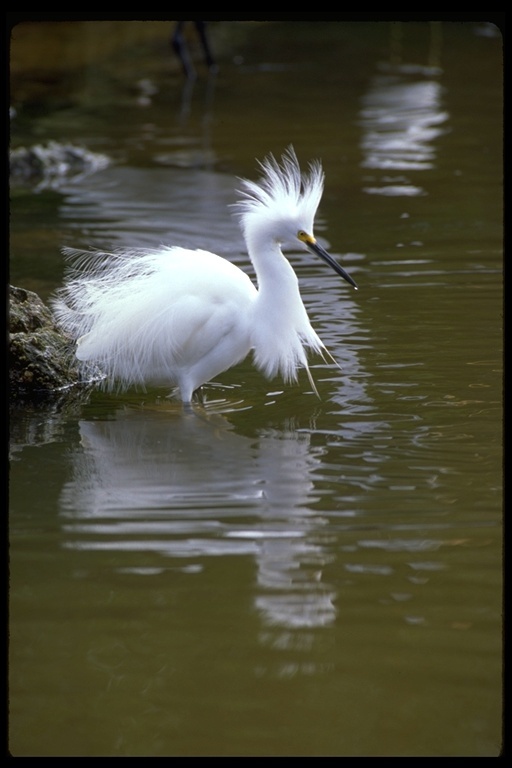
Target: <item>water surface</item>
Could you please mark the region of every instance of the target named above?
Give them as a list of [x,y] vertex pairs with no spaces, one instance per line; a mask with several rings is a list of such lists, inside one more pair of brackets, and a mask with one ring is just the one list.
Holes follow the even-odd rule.
[[[225,24],[211,28],[220,71],[210,78],[198,58],[196,82],[185,85],[167,44],[172,25],[65,24],[16,29],[12,41],[13,147],[56,141],[81,145],[111,158],[109,166],[95,173],[47,179],[11,188],[10,282],[49,296],[65,275],[60,247],[150,247],[165,243],[212,249],[253,274],[230,204],[236,200],[237,176],[257,177],[255,159],[293,143],[301,161],[321,157],[327,180],[315,233],[360,284],[357,293],[305,253],[290,254],[310,317],[340,367],[314,359],[311,368],[322,399],[315,398],[304,373],[295,387],[265,381],[248,360],[206,387],[204,408],[186,414],[165,389],[112,395],[99,391],[73,405],[13,407],[11,415],[9,746],[14,755],[302,755],[375,756],[497,755],[501,746],[502,472],[501,425],[502,359],[502,42],[496,27],[472,24]],[[35,40],[51,78],[30,65]]]

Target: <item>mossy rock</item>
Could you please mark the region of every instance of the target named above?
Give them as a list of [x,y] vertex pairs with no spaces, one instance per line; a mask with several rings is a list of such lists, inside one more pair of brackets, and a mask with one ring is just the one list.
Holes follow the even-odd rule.
[[74,355],[74,343],[63,335],[54,322],[50,311],[36,293],[20,288],[9,286],[9,379],[11,399],[60,397],[64,391],[86,386],[77,361]]

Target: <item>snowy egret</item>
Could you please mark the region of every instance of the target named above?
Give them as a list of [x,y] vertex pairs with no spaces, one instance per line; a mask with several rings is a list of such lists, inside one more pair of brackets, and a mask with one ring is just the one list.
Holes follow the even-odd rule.
[[279,163],[271,154],[261,162],[262,177],[258,183],[242,179],[241,200],[235,205],[257,280],[257,289],[247,274],[229,261],[210,252],[179,247],[164,247],[151,251],[136,250],[108,253],[96,253],[64,250],[74,263],[67,281],[52,301],[57,321],[72,338],[77,339],[76,355],[79,360],[96,364],[105,374],[107,385],[125,387],[148,383],[177,385],[184,403],[190,403],[194,392],[211,379],[243,360],[252,348],[256,367],[268,378],[281,374],[286,382],[296,381],[298,368],[306,369],[312,388],[318,394],[308,367],[306,349],[321,354],[329,354],[311,325],[300,295],[296,274],[281,250],[285,247],[304,247],[320,257],[356,289],[356,283],[316,240],[313,234],[313,222],[322,195],[324,176],[320,162],[312,162],[307,172],[302,175],[293,146],[289,147]]

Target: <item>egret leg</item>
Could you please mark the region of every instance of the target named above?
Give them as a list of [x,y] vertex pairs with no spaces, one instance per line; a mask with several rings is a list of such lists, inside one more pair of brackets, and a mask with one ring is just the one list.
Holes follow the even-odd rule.
[[[189,56],[187,44],[183,34],[184,25],[188,22],[182,21],[178,21],[171,39],[171,44],[182,65],[185,77],[190,79],[195,77],[195,70]],[[216,70],[216,64],[211,51],[206,31],[206,22],[202,21],[193,22],[199,37],[203,51],[205,62],[210,70]]]
[[210,70],[215,71],[217,70],[217,65],[214,59],[206,32],[206,22],[200,21],[195,23],[202,46],[205,58],[205,62]]
[[183,35],[183,27],[186,22],[180,21],[176,25],[174,32],[171,39],[171,44],[173,49],[180,61],[183,68],[184,73],[187,78],[192,78],[195,74],[194,69],[189,59],[187,48]]

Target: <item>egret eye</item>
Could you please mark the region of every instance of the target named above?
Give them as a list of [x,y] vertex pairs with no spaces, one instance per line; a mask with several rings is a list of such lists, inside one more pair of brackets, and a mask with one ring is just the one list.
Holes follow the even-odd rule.
[[309,235],[303,230],[299,230],[297,234],[297,236],[300,241],[305,242],[311,239]]

